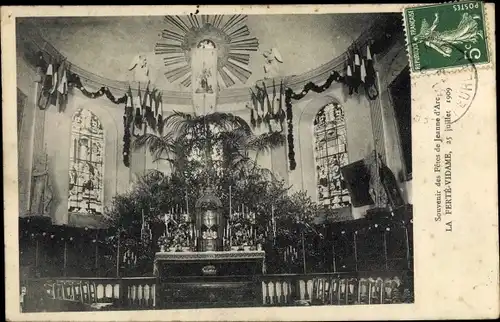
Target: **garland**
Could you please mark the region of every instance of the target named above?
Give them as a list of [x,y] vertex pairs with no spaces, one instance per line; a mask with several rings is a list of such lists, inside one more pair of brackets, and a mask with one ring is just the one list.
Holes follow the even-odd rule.
[[[101,87],[97,92],[90,92],[84,87],[80,78],[77,74],[71,72],[65,60],[58,64],[47,64],[43,58],[43,54],[39,52],[37,58],[37,70],[41,78],[42,89],[37,100],[37,104],[40,109],[45,110],[50,105],[59,105],[59,111],[62,112],[65,110],[67,102],[68,88],[77,88],[82,94],[88,98],[94,99],[99,98],[105,95],[109,100],[115,104],[127,103],[128,95],[117,98],[111,92],[108,87]],[[130,164],[130,132],[127,126],[130,122],[130,116],[126,108],[126,112],[124,118],[124,122],[125,130],[123,140],[123,162],[128,168]]]
[[[89,92],[83,85],[79,76],[73,73],[70,73],[68,79],[69,85],[74,87],[78,89],[88,98],[96,99],[105,95],[112,103],[116,104],[120,104],[127,103],[128,97],[126,93],[124,96],[117,98],[112,94],[108,87],[102,87],[96,92]],[[122,149],[123,162],[126,167],[130,167],[130,150],[131,142],[130,123],[131,118],[127,106],[125,108],[125,114],[123,117],[124,130],[123,141],[123,151]]]
[[295,153],[294,148],[293,125],[293,116],[291,99],[298,100],[302,99],[308,92],[312,90],[313,92],[320,93],[324,91],[329,88],[334,81],[336,82],[346,84],[345,78],[341,76],[338,72],[332,71],[330,75],[324,84],[319,86],[311,82],[307,83],[300,92],[294,93],[291,88],[287,88],[285,92],[286,118],[287,116],[288,133],[287,137],[288,143],[288,154],[290,170],[295,170],[296,166]]
[[123,104],[127,102],[127,95],[123,95],[122,97],[116,98],[111,92],[108,87],[102,87],[96,92],[89,92],[83,85],[79,76],[73,73],[69,73],[68,79],[69,85],[74,87],[78,89],[88,98],[96,99],[105,95],[109,100],[115,104]]
[[285,99],[286,113],[288,133],[287,137],[288,145],[288,152],[289,164],[290,170],[295,170],[296,166],[294,147],[293,128],[293,115],[292,108],[291,99],[294,94],[292,89],[288,88],[285,92]]
[[332,71],[330,75],[324,84],[320,86],[316,85],[312,82],[307,83],[303,88],[301,92],[295,93],[291,90],[286,92],[291,96],[287,95],[287,99],[292,98],[295,100],[299,100],[303,98],[308,92],[312,90],[312,91],[317,93],[321,93],[330,87],[333,81],[345,84],[345,78],[341,76],[338,72]]
[[126,167],[130,167],[130,154],[129,156],[130,151],[131,137],[129,122],[129,117],[125,115],[124,114],[123,120],[124,118],[124,126],[123,147],[123,152],[122,150],[123,158],[123,162]]

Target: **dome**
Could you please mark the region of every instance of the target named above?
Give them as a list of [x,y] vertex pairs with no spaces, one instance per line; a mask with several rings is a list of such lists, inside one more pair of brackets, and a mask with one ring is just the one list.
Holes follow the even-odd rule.
[[[176,81],[169,80],[165,74],[170,67],[165,66],[165,60],[178,61],[155,51],[156,45],[164,41],[169,45],[178,43],[167,37],[173,37],[180,41],[183,46],[191,42],[212,47],[216,46],[227,54],[219,61],[236,61],[235,73],[231,71],[228,75],[235,83],[231,88],[246,88],[267,77],[264,68],[267,62],[266,52],[270,52],[279,62],[279,77],[301,75],[327,63],[345,52],[359,36],[375,23],[380,14],[376,13],[330,13],[328,14],[291,14],[249,15],[235,29],[242,33],[234,35],[249,42],[234,44],[239,52],[229,55],[229,46],[222,41],[218,43],[214,40],[224,40],[227,35],[221,35],[213,28],[196,28],[188,32],[186,37],[163,16],[83,17],[47,17],[29,18],[28,30],[37,30],[41,37],[56,49],[74,65],[86,71],[111,80],[123,82],[131,82],[133,71],[129,70],[132,61],[139,55],[147,58],[152,83],[158,88],[170,91],[189,92],[192,90],[180,83],[180,79]],[[243,82],[238,79],[236,70],[248,75]],[[207,21],[219,25],[214,19],[219,19],[217,15],[206,17]],[[221,26],[231,19],[232,15],[223,15]],[[188,16],[182,16],[184,23],[189,21]]]

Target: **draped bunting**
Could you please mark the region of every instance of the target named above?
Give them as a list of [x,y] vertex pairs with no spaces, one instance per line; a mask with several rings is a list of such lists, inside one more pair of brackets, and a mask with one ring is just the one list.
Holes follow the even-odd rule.
[[273,79],[272,91],[272,95],[268,93],[267,87],[264,82],[261,87],[255,84],[255,91],[250,87],[250,95],[252,104],[246,107],[250,109],[250,121],[253,129],[260,128],[262,124],[266,125],[270,133],[271,132],[283,132],[283,124],[285,120],[285,112],[283,109],[283,98],[285,94],[283,84],[281,81],[279,88],[279,94],[277,91],[277,86]]
[[51,105],[58,106],[60,112],[62,112],[66,109],[68,94],[68,81],[69,67],[66,58],[58,62],[54,62],[46,63],[41,53],[39,53],[36,67],[39,74],[42,87],[38,94],[37,103],[40,109],[45,110]]
[[[264,123],[268,128],[269,132],[282,132],[285,118],[287,122],[287,133],[289,168],[293,171],[296,167],[293,131],[293,115],[291,99],[298,100],[304,97],[311,90],[317,93],[321,93],[330,87],[333,82],[343,83],[348,87],[349,95],[359,92],[359,87],[363,85],[365,93],[370,100],[376,99],[379,95],[376,83],[376,75],[370,46],[366,46],[366,56],[357,48],[349,50],[344,68],[345,76],[341,76],[338,72],[333,71],[324,84],[319,86],[311,82],[307,83],[300,92],[295,93],[289,88],[284,88],[281,80],[278,95],[274,79],[272,87],[272,95],[268,92],[268,88],[263,82],[261,87],[256,85],[254,90],[250,89],[251,106],[249,106],[252,128],[259,128]],[[126,104],[124,114],[123,161],[127,168],[130,164],[130,145],[131,137],[135,136],[135,129],[143,130],[145,134],[148,128],[162,135],[163,125],[162,96],[157,89],[150,91],[148,83],[143,96],[139,85],[137,96],[133,97],[131,90],[121,97],[115,97],[107,87],[102,87],[96,92],[89,92],[83,85],[79,76],[71,72],[69,65],[65,59],[47,64],[43,58],[43,54],[40,51],[37,61],[37,69],[41,78],[42,88],[39,94],[37,102],[40,109],[46,109],[51,105],[58,106],[61,113],[65,110],[68,98],[68,89],[74,87],[78,89],[88,98],[98,98],[104,95],[112,102],[116,104]],[[285,100],[286,114],[283,108],[283,95]]]
[[308,92],[312,90],[313,92],[320,93],[324,91],[329,88],[334,81],[340,83],[345,83],[345,78],[341,76],[338,72],[332,71],[325,83],[319,86],[311,82],[307,83],[300,92],[296,93],[290,88],[287,88],[285,92],[285,97],[286,113],[288,132],[287,136],[288,146],[288,151],[289,167],[291,171],[295,170],[296,166],[295,153],[294,148],[293,125],[293,115],[292,104],[291,99],[298,100],[303,98]]
[[39,74],[42,87],[37,100],[39,109],[45,110],[51,105],[59,107],[59,112],[64,112],[67,102],[69,88],[75,88],[80,90],[82,94],[88,98],[95,99],[104,96],[110,101],[115,104],[125,104],[125,109],[123,119],[124,130],[123,141],[123,162],[125,166],[130,167],[130,149],[132,136],[135,136],[133,124],[138,128],[146,130],[148,128],[161,134],[163,131],[163,114],[161,93],[156,89],[150,91],[148,83],[143,97],[139,84],[137,96],[133,97],[130,85],[127,93],[120,97],[115,97],[108,87],[101,87],[97,92],[90,92],[84,87],[80,78],[77,74],[71,72],[68,64],[65,59],[47,64],[43,57],[43,53],[39,52],[37,58],[37,70]]
[[348,87],[350,97],[354,93],[359,93],[359,88],[362,83],[368,99],[373,100],[377,98],[379,94],[376,83],[376,73],[373,62],[373,57],[370,50],[370,46],[366,46],[366,56],[361,56],[360,51],[356,49],[348,51],[346,62],[344,68],[345,76],[341,76],[338,71],[332,71],[327,80],[323,84],[318,86],[312,82],[307,83],[300,92],[295,93],[290,87],[285,90],[285,99],[286,113],[288,132],[287,136],[289,165],[290,170],[294,170],[296,166],[294,147],[293,126],[293,122],[292,99],[299,100],[306,96],[309,91],[320,93],[329,88],[334,81],[343,84]]
[[345,83],[349,90],[349,95],[355,93],[359,93],[359,88],[362,84],[368,98],[371,100],[377,99],[379,93],[375,83],[376,73],[373,62],[373,56],[371,52],[370,46],[366,46],[366,56],[363,56],[361,50],[356,48],[348,51],[345,69]]
[[43,52],[39,52],[36,66],[40,79],[41,87],[37,102],[40,109],[45,110],[51,105],[59,107],[59,112],[64,112],[67,103],[69,88],[76,88],[82,92],[82,94],[89,98],[98,98],[104,95],[115,104],[121,104],[126,102],[126,95],[116,98],[111,92],[108,87],[101,87],[97,92],[90,92],[84,87],[79,76],[70,71],[70,64],[64,59],[57,62],[52,61],[48,64],[43,56]]
[[162,98],[161,94],[157,89],[149,90],[149,82],[143,95],[139,84],[137,95],[134,96],[130,87],[125,95],[124,127],[124,139],[123,156],[124,164],[129,167],[130,142],[132,137],[138,137],[139,135],[135,134],[135,130],[142,130],[144,134],[149,130],[151,132],[155,132],[161,135],[164,127]]
[[126,103],[126,95],[116,98],[111,92],[108,87],[101,87],[98,91],[94,92],[90,92],[85,88],[81,82],[80,77],[76,74],[72,73],[68,73],[70,77],[68,79],[68,83],[70,87],[74,87],[78,89],[88,98],[96,99],[102,97],[104,94],[113,104],[121,104]]

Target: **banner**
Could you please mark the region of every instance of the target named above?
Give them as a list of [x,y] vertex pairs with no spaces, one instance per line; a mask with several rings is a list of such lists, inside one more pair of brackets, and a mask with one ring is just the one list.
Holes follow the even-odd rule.
[[193,50],[191,59],[192,71],[192,80],[193,102],[194,111],[198,115],[206,114],[214,112],[216,107],[216,101],[218,88],[217,83],[217,49],[213,48],[197,48]]

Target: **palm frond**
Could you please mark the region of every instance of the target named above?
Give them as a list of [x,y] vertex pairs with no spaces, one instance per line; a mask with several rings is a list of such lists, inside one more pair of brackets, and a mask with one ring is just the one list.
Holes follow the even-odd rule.
[[154,134],[148,133],[140,136],[134,140],[133,145],[135,149],[140,148],[144,146],[148,147],[151,154],[155,159],[159,159],[162,155],[167,154],[167,155],[171,153],[173,149],[173,145],[174,141],[173,134],[170,132],[162,136],[159,136]]
[[267,151],[283,146],[286,142],[286,136],[279,132],[270,132],[266,133],[256,136],[249,140],[248,145],[248,149],[258,152]]
[[227,131],[238,128],[241,128],[245,133],[250,134],[251,133],[251,129],[247,122],[242,118],[233,114],[229,113],[214,112],[206,115],[201,116],[206,124],[212,125],[220,129]]
[[191,129],[195,127],[197,123],[200,123],[200,120],[195,116],[191,114],[177,111],[173,111],[173,113],[166,117],[165,122],[165,127],[174,135],[181,136],[185,136]]

